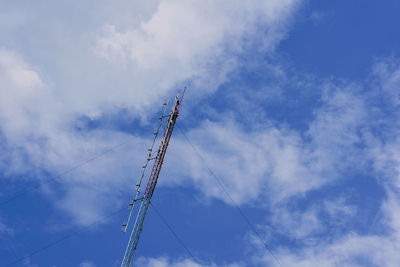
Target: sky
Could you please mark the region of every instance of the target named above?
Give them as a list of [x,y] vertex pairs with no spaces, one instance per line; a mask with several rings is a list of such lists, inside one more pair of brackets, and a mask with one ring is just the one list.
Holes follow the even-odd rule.
[[199,1],[158,0],[84,1],[0,1],[0,266],[60,267],[67,266],[87,267],[120,266],[130,233],[121,233],[121,225],[128,215],[128,205],[133,195],[164,101],[170,100],[186,86],[187,90],[135,256],[134,266],[154,267],[335,266],[400,266],[400,34],[400,3],[396,1],[239,0]]

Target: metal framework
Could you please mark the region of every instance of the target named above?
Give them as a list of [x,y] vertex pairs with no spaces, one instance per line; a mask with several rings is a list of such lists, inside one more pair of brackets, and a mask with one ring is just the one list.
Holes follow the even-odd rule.
[[[172,134],[179,112],[179,110],[186,90],[186,86],[179,101],[179,94],[176,96],[169,116],[164,114],[168,103],[165,103],[163,113],[160,118],[160,123],[154,134],[153,142],[148,151],[148,155],[146,163],[144,164],[142,174],[136,186],[136,192],[133,201],[129,204],[130,210],[127,222],[123,224],[122,232],[126,232],[128,225],[133,213],[135,203],[141,201],[141,204],[136,216],[135,223],[133,227],[127,247],[125,252],[121,267],[131,267],[133,259],[143,227],[144,221],[146,217],[150,204],[159,176],[166,153]],[[168,117],[168,121],[165,127],[164,133],[157,153],[154,158],[152,155],[153,148],[155,143],[164,118]],[[140,197],[140,189],[146,170],[147,166],[152,159],[154,162],[144,194]]]

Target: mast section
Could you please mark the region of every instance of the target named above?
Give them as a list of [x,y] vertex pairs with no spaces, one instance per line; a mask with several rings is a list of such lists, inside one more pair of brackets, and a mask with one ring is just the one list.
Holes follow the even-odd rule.
[[[128,222],[123,225],[123,231],[125,232],[128,226],[128,223],[132,213],[135,202],[142,201],[136,217],[134,226],[131,233],[130,237],[124,256],[121,267],[131,267],[133,259],[143,227],[144,223],[151,201],[159,176],[166,153],[172,134],[176,122],[183,97],[186,90],[186,86],[179,101],[179,93],[175,98],[164,132],[159,148],[155,157],[151,158],[151,153],[156,138],[162,122],[162,118],[164,117],[166,106],[163,114],[160,118],[161,121],[157,131],[154,133],[155,135],[152,146],[149,150],[149,156],[146,163],[143,167],[144,169],[141,177],[137,185],[136,193],[132,203],[130,205],[130,211],[128,219]],[[154,159],[154,163],[148,181],[143,197],[138,198],[139,192],[139,188],[142,182],[147,164]]]

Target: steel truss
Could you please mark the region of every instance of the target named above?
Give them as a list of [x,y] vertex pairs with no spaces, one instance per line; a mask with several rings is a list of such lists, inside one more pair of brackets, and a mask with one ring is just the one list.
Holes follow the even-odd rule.
[[[135,223],[133,227],[127,247],[125,252],[121,267],[130,267],[132,264],[134,256],[143,227],[144,223],[159,176],[166,153],[172,134],[175,125],[186,88],[183,91],[180,101],[179,99],[179,95],[176,96],[169,116],[164,116],[167,107],[167,103],[164,104],[164,111],[160,118],[160,123],[155,133],[152,145],[147,152],[149,152],[146,163],[144,165],[141,177],[136,185],[136,192],[133,201],[129,204],[130,208],[130,211],[127,222],[123,224],[123,231],[126,232],[131,217],[133,212],[135,203],[138,202],[142,202],[136,216]],[[158,150],[155,157],[152,156],[152,151],[164,118],[168,117],[168,121],[165,127],[164,133]],[[146,188],[142,197],[139,197],[140,193],[140,189],[145,173],[148,164],[152,159],[154,162],[148,181]]]

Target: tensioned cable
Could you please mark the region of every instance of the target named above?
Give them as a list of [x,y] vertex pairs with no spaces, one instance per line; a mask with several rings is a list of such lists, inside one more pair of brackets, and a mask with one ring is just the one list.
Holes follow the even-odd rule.
[[48,177],[48,180],[44,182],[40,182],[36,185],[19,193],[18,193],[4,201],[0,202],[0,206],[2,206],[19,198],[41,187],[42,186],[51,182],[57,182],[57,178],[59,178],[76,170],[88,164],[93,161],[102,157],[107,154],[128,143],[132,141],[131,139],[123,142],[113,147],[109,148],[105,150],[99,154],[80,163],[52,177]]
[[173,229],[168,223],[166,220],[161,214],[158,210],[151,201],[150,203],[157,214],[173,235],[181,245],[191,257],[195,263],[200,264],[198,265],[202,266],[197,260],[188,248],[184,243],[179,237]]
[[263,239],[260,234],[249,220],[242,210],[234,200],[231,196],[222,182],[215,174],[209,166],[199,151],[192,143],[184,132],[177,123],[177,127],[185,138],[188,143],[196,153],[199,157],[211,175],[217,182],[217,183],[222,190],[230,200],[241,216],[244,220],[249,226],[256,235],[261,242],[277,263],[282,267],[283,267],[282,263],[279,260],[274,254],[272,251]]
[[98,224],[99,223],[104,222],[108,219],[116,215],[125,210],[126,210],[126,207],[124,207],[115,212],[103,217],[99,220],[87,226],[82,227],[80,228],[76,231],[62,237],[39,248],[31,252],[27,255],[21,257],[11,262],[4,266],[7,267],[12,266],[30,257],[48,249],[55,246],[64,241],[72,237],[80,234],[84,231]]

